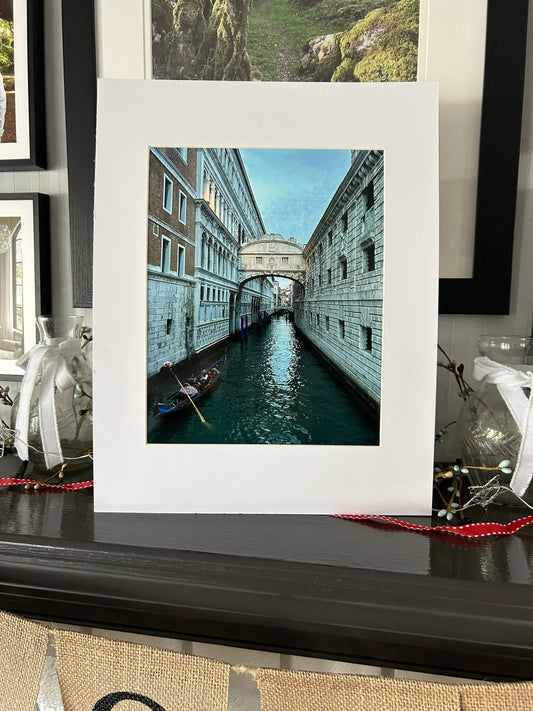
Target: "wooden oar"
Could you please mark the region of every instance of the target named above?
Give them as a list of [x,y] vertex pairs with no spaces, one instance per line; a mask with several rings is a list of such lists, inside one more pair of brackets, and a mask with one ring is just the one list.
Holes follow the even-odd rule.
[[184,392],[188,398],[199,417],[201,421],[208,429],[213,430],[214,426],[207,422],[188,393],[183,385],[179,379],[172,370],[171,372],[174,376],[180,387]]

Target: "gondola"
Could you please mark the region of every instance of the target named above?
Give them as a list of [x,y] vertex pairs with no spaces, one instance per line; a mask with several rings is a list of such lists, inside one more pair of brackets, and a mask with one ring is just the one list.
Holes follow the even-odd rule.
[[185,387],[195,382],[198,392],[189,397],[181,391],[181,386],[176,387],[161,399],[155,402],[152,415],[155,419],[172,415],[180,412],[194,409],[192,403],[197,405],[199,400],[213,391],[219,384],[226,356],[224,355],[202,371],[196,376],[183,381]]

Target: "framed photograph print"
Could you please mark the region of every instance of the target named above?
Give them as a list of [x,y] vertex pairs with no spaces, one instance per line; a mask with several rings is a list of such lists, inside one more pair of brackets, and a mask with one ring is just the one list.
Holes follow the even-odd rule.
[[36,329],[35,320],[37,315],[51,312],[49,233],[49,197],[41,194],[0,194],[0,379],[5,376],[22,376],[24,371],[16,365],[16,360],[36,343]]
[[46,144],[44,66],[43,5],[41,0],[1,0],[0,5],[0,126],[2,131],[0,141],[0,170],[25,170],[46,167]]
[[[410,33],[418,32],[418,80],[438,81],[441,85],[440,125],[441,129],[441,241],[440,252],[441,274],[439,308],[441,313],[481,313],[503,314],[508,312],[518,157],[520,135],[528,8],[528,0],[517,0],[511,13],[505,0],[482,0],[467,4],[460,0],[420,0],[418,16],[410,17]],[[159,77],[161,65],[176,66],[170,55],[173,40],[179,44],[179,27],[173,27],[173,13],[168,11],[168,1],[138,0],[133,4],[125,0],[110,3],[96,0],[99,75],[108,78],[152,77],[154,66]],[[312,12],[314,6],[296,2],[292,12]],[[374,14],[386,4],[369,2],[365,7]],[[128,15],[128,32],[124,33],[125,2]],[[412,14],[418,2],[404,3]],[[255,3],[253,12],[261,13],[262,3]],[[389,50],[394,54],[395,48],[392,33]],[[299,16],[296,25],[309,29]],[[450,39],[453,35],[455,49],[450,53]],[[79,31],[90,32],[80,21]],[[493,161],[495,147],[498,152],[498,161]],[[496,285],[492,275],[497,272],[499,276]],[[389,16],[380,11],[383,22]],[[328,60],[329,51],[320,54]],[[365,23],[365,17],[353,21]],[[329,34],[321,31],[316,36]]]
[[[215,513],[329,513],[340,512],[426,514],[430,511],[434,413],[438,235],[437,86],[433,83],[392,85],[231,82],[206,85],[201,82],[148,82],[140,80],[99,80],[95,213],[95,382],[95,505],[97,510]],[[127,286],[127,309],[117,297],[119,285]],[[411,375],[416,370],[417,396],[413,397]],[[162,107],[157,122],[150,120],[155,107]],[[398,461],[407,463],[398,478]],[[194,122],[183,108],[194,110]],[[224,105],[223,117],[214,109]]]

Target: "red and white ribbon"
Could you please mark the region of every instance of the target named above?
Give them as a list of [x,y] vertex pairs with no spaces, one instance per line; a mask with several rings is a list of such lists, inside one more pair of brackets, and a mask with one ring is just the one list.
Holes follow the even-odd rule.
[[502,524],[493,522],[485,522],[466,524],[458,526],[428,526],[407,522],[391,517],[379,515],[335,514],[333,517],[358,521],[367,520],[377,521],[396,526],[408,530],[422,532],[437,532],[470,538],[480,538],[498,535],[510,535],[515,533],[526,526],[533,524],[533,515],[517,519],[506,524]]
[[72,483],[54,484],[36,480],[20,478],[0,477],[0,486],[29,485],[33,487],[38,486],[39,488],[64,491],[75,491],[87,489],[93,487],[93,481],[88,481]]

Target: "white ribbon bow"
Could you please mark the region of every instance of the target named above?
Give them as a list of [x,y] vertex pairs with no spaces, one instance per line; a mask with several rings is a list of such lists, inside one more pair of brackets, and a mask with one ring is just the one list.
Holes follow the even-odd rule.
[[83,341],[79,339],[68,339],[56,345],[38,344],[18,360],[16,364],[25,369],[19,396],[19,407],[17,412],[15,445],[20,459],[25,460],[29,459],[28,444],[31,399],[37,378],[41,372],[41,391],[39,401],[39,423],[42,446],[46,467],[50,469],[64,462],[57,424],[54,394],[55,388],[63,392],[75,386],[76,382],[68,369],[66,357],[80,355]]
[[533,477],[533,393],[530,389],[529,398],[524,391],[525,387],[533,390],[533,373],[529,371],[522,371],[515,368],[498,363],[486,357],[479,357],[474,360],[473,375],[475,379],[496,385],[501,396],[512,415],[522,436],[522,440],[510,486],[513,491],[520,496],[524,495]]

